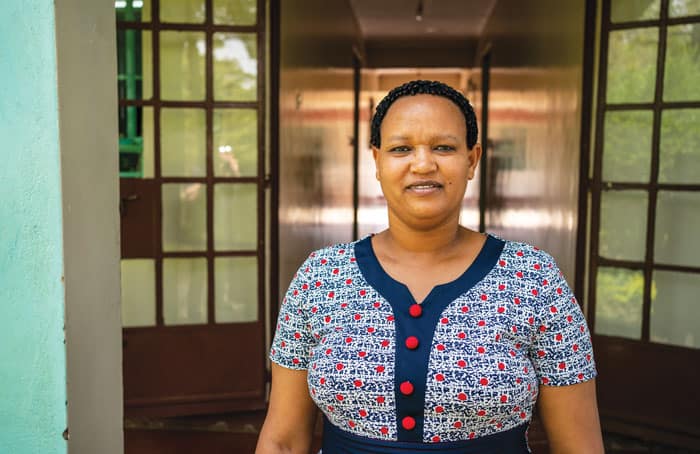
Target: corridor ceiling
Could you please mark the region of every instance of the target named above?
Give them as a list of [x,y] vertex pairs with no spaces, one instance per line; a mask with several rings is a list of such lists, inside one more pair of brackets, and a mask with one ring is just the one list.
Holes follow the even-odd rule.
[[[396,40],[407,41],[420,40],[475,39],[480,35],[495,5],[498,0],[349,0],[364,38],[368,42],[383,40]],[[417,15],[422,8],[422,20],[417,20]]]

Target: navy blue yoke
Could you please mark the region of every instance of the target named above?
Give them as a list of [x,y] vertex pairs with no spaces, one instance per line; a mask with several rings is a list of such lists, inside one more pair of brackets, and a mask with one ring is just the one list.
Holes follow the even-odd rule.
[[[381,266],[372,248],[370,236],[356,243],[355,252],[358,266],[365,280],[385,298],[391,305],[395,319],[395,390],[396,414],[398,442],[422,442],[423,433],[426,383],[429,358],[435,329],[440,316],[448,305],[471,288],[486,276],[495,266],[506,243],[489,235],[484,245],[474,261],[460,277],[448,283],[435,286],[421,304],[422,312],[417,318],[409,314],[409,307],[417,303],[406,286],[389,276]],[[412,336],[418,339],[417,348],[408,348],[405,340]],[[413,387],[412,393],[406,394],[400,390],[403,382],[409,382]],[[401,422],[407,417],[415,422],[415,427],[406,429]]]

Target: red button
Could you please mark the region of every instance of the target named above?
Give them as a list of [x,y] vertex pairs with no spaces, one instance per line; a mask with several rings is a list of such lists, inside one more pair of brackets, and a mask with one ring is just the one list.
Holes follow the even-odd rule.
[[412,430],[416,427],[416,422],[414,418],[410,416],[407,416],[402,419],[402,427],[406,430]]
[[409,313],[412,317],[416,318],[421,316],[422,312],[422,307],[418,304],[412,304],[409,308]]
[[413,350],[417,348],[419,344],[419,339],[415,336],[410,336],[406,338],[405,343],[406,347],[409,349]]
[[414,388],[413,384],[409,381],[405,381],[400,384],[400,389],[401,393],[405,395],[409,395],[413,393],[414,389]]

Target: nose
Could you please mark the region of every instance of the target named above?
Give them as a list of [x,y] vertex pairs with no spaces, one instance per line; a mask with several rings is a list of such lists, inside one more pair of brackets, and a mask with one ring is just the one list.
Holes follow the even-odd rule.
[[417,146],[413,154],[413,158],[411,162],[411,172],[422,174],[434,172],[437,166],[431,148],[428,146]]

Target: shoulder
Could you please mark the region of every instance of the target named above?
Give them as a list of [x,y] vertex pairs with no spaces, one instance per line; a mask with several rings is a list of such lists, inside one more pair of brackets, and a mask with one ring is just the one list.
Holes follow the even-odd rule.
[[[515,264],[532,264],[533,268],[551,268],[556,266],[555,259],[547,252],[539,248],[528,243],[501,239],[504,243],[502,258],[504,260],[509,260]],[[534,266],[539,263],[539,267]]]
[[297,274],[304,276],[316,276],[330,272],[339,267],[354,264],[355,260],[355,246],[359,241],[337,243],[322,247],[311,252],[300,266]]
[[539,288],[543,291],[547,291],[553,282],[559,284],[565,281],[556,261],[551,254],[537,247],[527,243],[507,240],[501,240],[505,242],[498,264],[499,268],[511,278],[533,288]]

